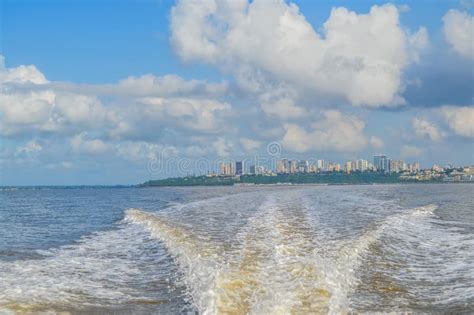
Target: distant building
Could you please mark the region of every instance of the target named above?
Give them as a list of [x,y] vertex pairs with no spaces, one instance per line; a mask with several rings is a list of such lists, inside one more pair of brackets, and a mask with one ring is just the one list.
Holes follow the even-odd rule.
[[277,173],[288,173],[289,171],[289,163],[288,159],[283,159],[279,161],[278,160],[277,167]]
[[290,166],[289,163],[288,159],[283,159],[282,161],[283,167],[283,171],[284,173],[288,173],[289,171]]
[[263,166],[255,166],[255,174],[257,175],[261,175],[266,173],[265,167]]
[[325,165],[324,160],[317,160],[317,166],[318,170],[324,170]]
[[298,169],[298,162],[297,160],[293,160],[290,162],[289,173],[296,173]]
[[393,172],[400,172],[405,170],[406,168],[406,164],[401,160],[391,160],[390,163],[390,171]]
[[384,155],[375,155],[373,158],[373,164],[375,168],[379,171],[387,172],[390,171],[390,160]]
[[346,162],[345,169],[346,172],[349,173],[352,171],[352,162]]
[[370,164],[367,160],[361,159],[360,159],[356,161],[356,165],[355,169],[359,171],[367,171],[369,168],[369,164]]
[[249,169],[249,173],[252,174],[256,174],[256,166],[254,165],[250,165]]
[[309,166],[309,162],[306,160],[301,160],[300,162],[299,160],[298,167],[298,171],[301,172],[308,172]]
[[235,164],[235,174],[238,175],[242,175],[243,173],[243,165],[241,161],[237,161]]
[[219,169],[221,177],[222,176],[231,176],[235,175],[235,171],[233,163],[227,163],[221,162],[219,165]]
[[414,162],[412,166],[414,171],[418,171],[420,170],[420,166],[419,162]]

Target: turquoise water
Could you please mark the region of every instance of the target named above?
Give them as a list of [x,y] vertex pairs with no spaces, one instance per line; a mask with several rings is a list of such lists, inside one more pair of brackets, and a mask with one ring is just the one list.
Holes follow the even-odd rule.
[[0,312],[15,313],[58,312],[81,313],[205,313],[209,314],[328,313],[372,312],[469,313],[474,312],[474,237],[473,184],[447,185],[300,186],[160,188],[33,188],[1,189],[0,198]]

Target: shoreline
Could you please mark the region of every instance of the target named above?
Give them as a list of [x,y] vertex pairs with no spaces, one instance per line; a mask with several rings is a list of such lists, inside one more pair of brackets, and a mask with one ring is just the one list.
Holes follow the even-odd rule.
[[257,184],[248,184],[250,183],[242,184],[237,183],[232,185],[228,184],[220,185],[216,184],[208,185],[137,185],[136,188],[149,188],[172,187],[253,187],[257,186],[261,187],[288,186],[374,186],[397,185],[416,185],[420,184],[425,185],[440,185],[447,184],[445,185],[460,184],[474,184],[474,182],[467,182],[469,181],[461,182],[456,182],[420,181],[418,182],[404,182],[382,183],[287,183]]

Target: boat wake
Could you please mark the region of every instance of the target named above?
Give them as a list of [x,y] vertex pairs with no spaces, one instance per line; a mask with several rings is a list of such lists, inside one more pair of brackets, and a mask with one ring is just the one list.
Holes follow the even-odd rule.
[[385,311],[389,309],[409,311],[412,300],[429,309],[439,304],[439,310],[463,310],[462,304],[474,300],[474,290],[463,282],[455,281],[462,278],[474,283],[472,263],[474,250],[471,235],[455,229],[436,215],[437,206],[432,204],[410,209],[403,208],[392,201],[377,200],[355,194],[346,196],[338,203],[328,202],[325,195],[315,193],[314,189],[292,189],[251,192],[172,205],[155,213],[134,208],[126,210],[123,219],[114,228],[84,237],[74,244],[44,251],[37,251],[38,259],[0,262],[0,312],[6,309],[15,313],[54,312],[145,312],[219,314],[344,314],[356,312]]
[[163,242],[183,270],[184,280],[193,299],[196,309],[202,314],[253,314],[324,313],[337,314],[350,312],[350,296],[359,284],[358,271],[374,243],[378,242],[387,229],[403,224],[415,217],[423,217],[432,216],[436,206],[430,205],[414,209],[390,216],[376,224],[354,239],[343,239],[336,242],[326,242],[318,221],[308,208],[295,201],[301,199],[301,192],[293,191],[282,196],[277,194],[269,194],[248,221],[233,238],[229,246],[206,241],[206,237],[193,234],[191,229],[168,221],[157,214],[152,214],[136,209],[127,210],[125,221],[132,223],[143,225],[153,236]]

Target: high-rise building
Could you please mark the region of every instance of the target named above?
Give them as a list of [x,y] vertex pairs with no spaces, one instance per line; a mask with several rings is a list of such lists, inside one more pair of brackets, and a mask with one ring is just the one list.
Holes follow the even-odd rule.
[[324,160],[317,160],[317,166],[318,170],[324,170],[325,165]]
[[279,161],[278,160],[277,167],[277,173],[289,173],[290,169],[290,164],[288,160],[289,159],[283,159]]
[[310,163],[306,160],[301,160],[300,162],[299,160],[298,167],[298,171],[301,172],[308,172],[309,164]]
[[420,166],[419,162],[415,162],[414,164],[413,162],[413,169],[414,171],[418,171],[420,170]]
[[277,173],[285,173],[285,170],[283,162],[280,160],[279,162],[278,160],[277,167]]
[[227,163],[221,162],[219,165],[219,169],[221,177],[222,176],[231,176],[235,175],[235,172],[233,163]]
[[345,169],[347,173],[350,173],[352,170],[352,162],[346,162]]
[[298,169],[298,161],[296,160],[292,160],[290,163],[289,173],[296,173]]
[[224,175],[225,173],[225,163],[223,162],[222,161],[219,165],[219,173],[220,175]]
[[388,159],[388,158],[384,160],[383,171],[388,172],[392,171],[391,170],[391,159]]
[[405,168],[404,164],[406,164],[401,160],[390,160],[390,171],[393,172],[399,172],[404,170]]
[[249,173],[252,174],[256,174],[256,166],[254,165],[250,165],[249,169]]
[[288,173],[290,168],[289,162],[288,159],[282,159],[282,162],[284,171],[282,172],[287,173]]
[[375,155],[373,158],[373,164],[375,168],[379,171],[389,171],[390,169],[390,160],[384,155]]
[[235,174],[238,175],[242,175],[243,173],[243,166],[241,161],[237,161],[235,164]]
[[360,159],[355,162],[355,165],[356,163],[355,169],[359,171],[367,171],[369,167],[369,163],[368,161],[363,159]]

